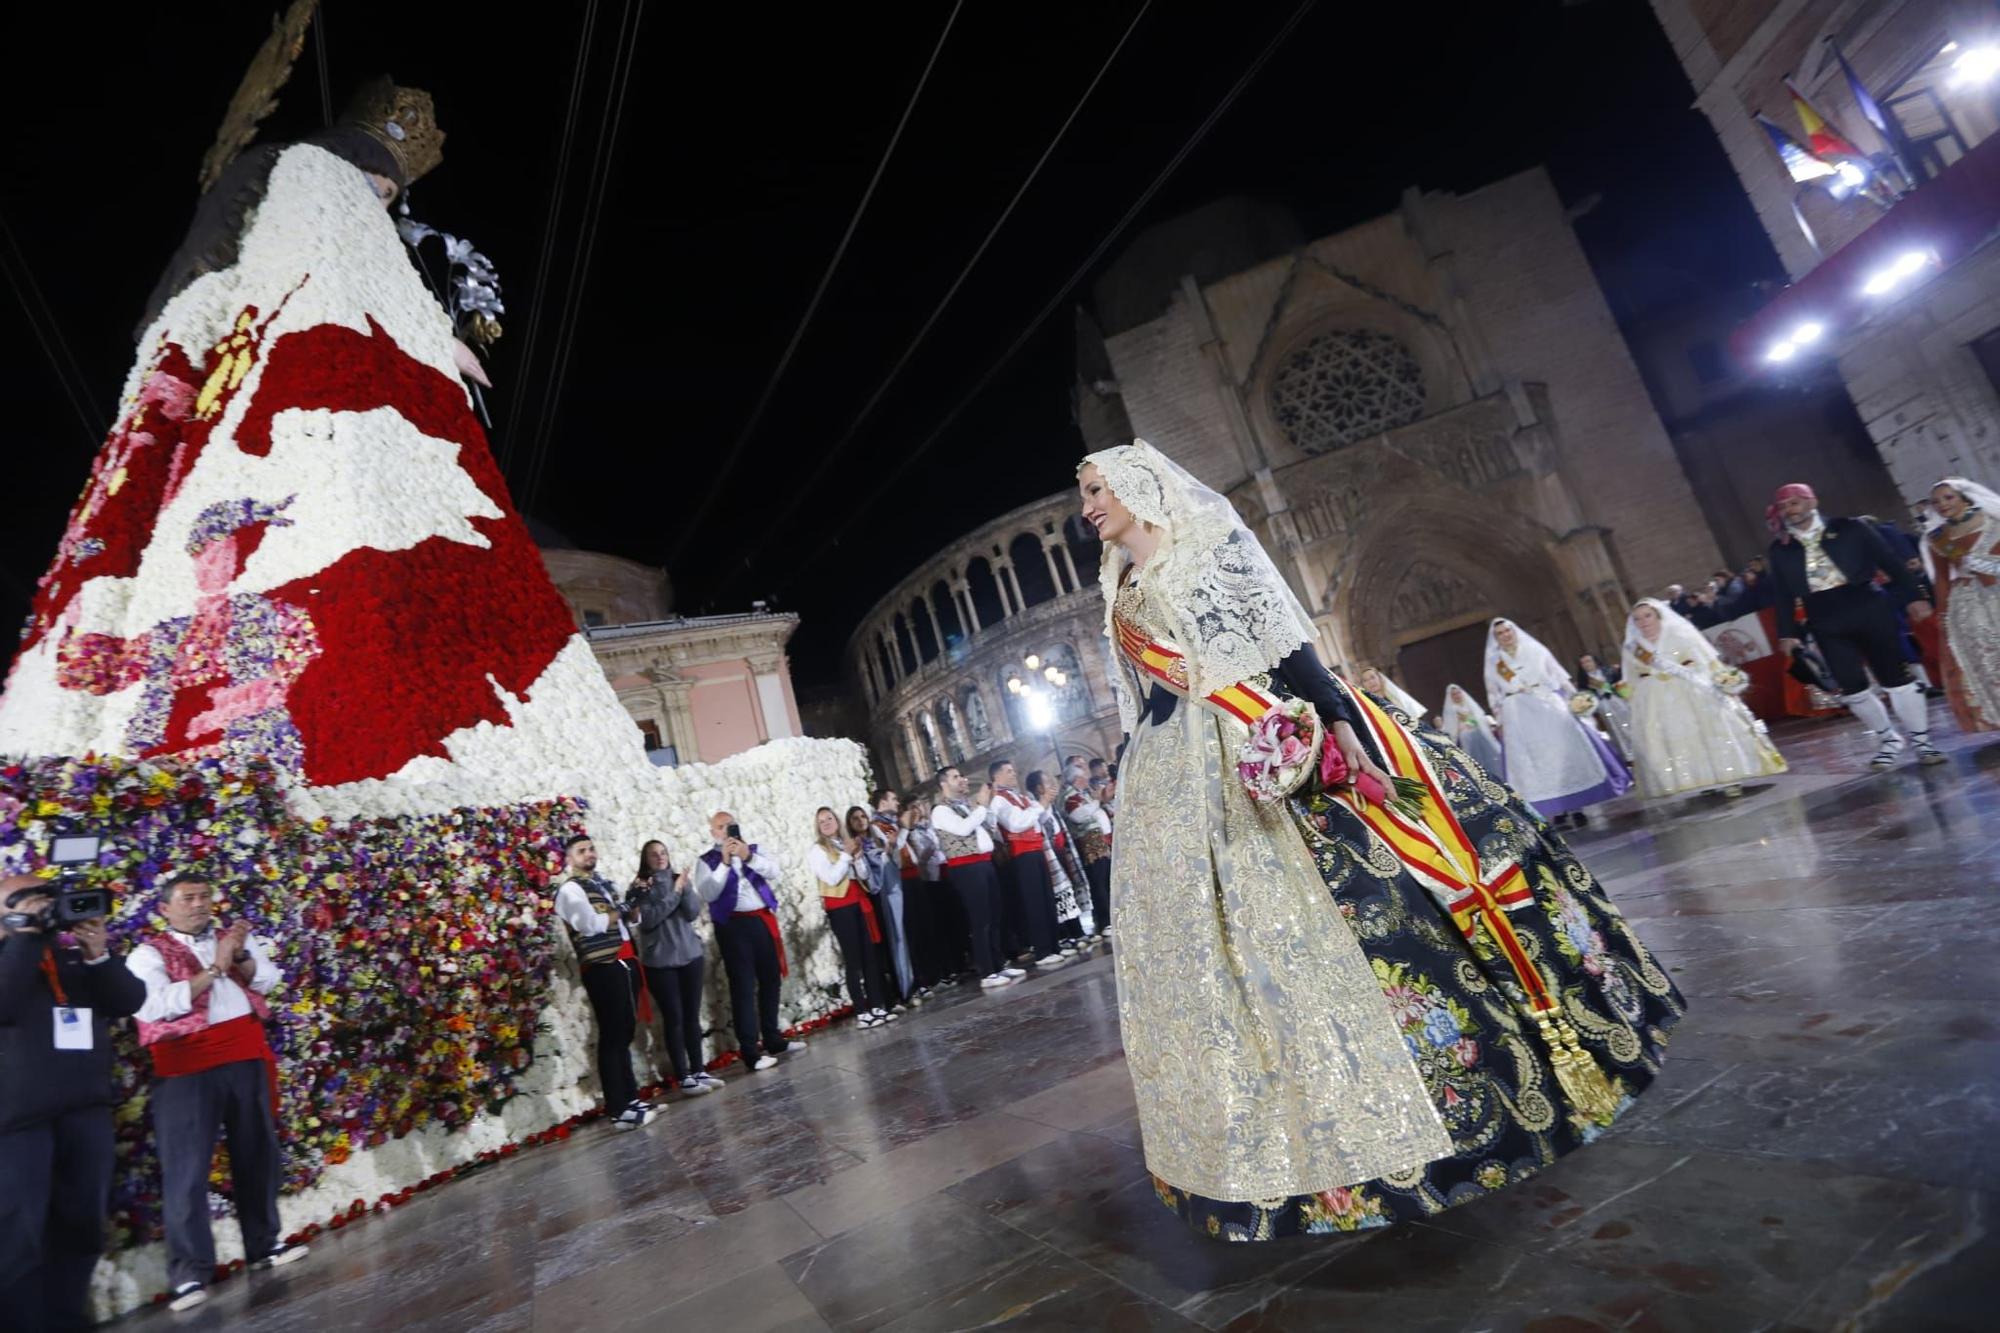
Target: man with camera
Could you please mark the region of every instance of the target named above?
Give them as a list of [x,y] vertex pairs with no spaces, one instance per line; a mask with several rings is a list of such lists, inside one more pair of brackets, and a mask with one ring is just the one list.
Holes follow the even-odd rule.
[[[66,921],[45,881],[30,875],[0,877],[0,1098],[0,1297],[0,1322],[26,1330],[84,1328],[91,1324],[86,1304],[92,1274],[101,1251],[114,1161],[111,1020],[138,1012],[145,989],[108,950],[105,917]],[[65,930],[75,942],[67,947],[58,932]]]
[[203,1303],[216,1263],[209,1209],[209,1178],[218,1134],[226,1138],[245,1258],[253,1268],[282,1266],[306,1257],[308,1247],[283,1241],[276,1198],[283,1173],[276,1129],[278,1098],[276,1061],[263,1027],[271,1012],[265,997],[281,980],[264,941],[253,938],[246,919],[218,929],[213,888],[203,877],[184,873],[167,882],[160,907],[170,929],[150,936],[131,950],[129,968],[145,986],[145,999],[137,1014],[140,1041],[152,1057],[156,1078],[150,1098],[162,1177],[162,1208],[167,1244],[171,1309],[184,1310]]
[[726,974],[740,1057],[747,1070],[760,1071],[775,1066],[778,1055],[803,1051],[805,1041],[786,1037],[779,1028],[781,978],[789,973],[778,920],[774,882],[779,872],[776,861],[753,844],[747,844],[733,814],[718,810],[710,820],[713,846],[698,859],[694,884],[709,908]]

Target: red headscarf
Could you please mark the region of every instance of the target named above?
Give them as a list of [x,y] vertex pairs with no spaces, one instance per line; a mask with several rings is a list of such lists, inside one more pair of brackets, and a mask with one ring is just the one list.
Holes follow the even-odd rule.
[[1774,494],[1773,500],[1766,510],[1767,527],[1782,540],[1787,540],[1786,525],[1779,508],[1780,502],[1794,498],[1805,498],[1817,502],[1817,495],[1810,486],[1804,483],[1790,483],[1778,487]]

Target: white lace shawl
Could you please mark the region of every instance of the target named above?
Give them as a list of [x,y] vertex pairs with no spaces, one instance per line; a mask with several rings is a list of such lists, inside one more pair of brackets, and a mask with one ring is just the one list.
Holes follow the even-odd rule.
[[1714,645],[1698,628],[1658,598],[1642,598],[1635,605],[1651,606],[1659,615],[1662,629],[1658,641],[1647,640],[1629,613],[1622,649],[1624,676],[1631,681],[1649,667],[1636,656],[1640,649],[1650,650],[1658,662],[1677,668],[1684,661],[1690,662],[1696,678],[1706,682],[1724,665]]
[[[1455,740],[1467,726],[1475,726],[1497,740],[1497,727],[1493,719],[1468,690],[1454,684],[1447,689],[1441,711],[1444,733]],[[1453,690],[1465,701],[1461,704],[1454,699]]]
[[[1089,454],[1083,462],[1096,466],[1111,492],[1136,518],[1161,530],[1162,542],[1143,570],[1148,606],[1170,621],[1172,644],[1186,655],[1190,676],[1190,694],[1196,698],[1275,667],[1285,657],[1317,636],[1311,619],[1260,544],[1225,497],[1206,486],[1142,438],[1132,443]],[[1120,545],[1106,542],[1100,565],[1100,584],[1105,600],[1105,634],[1115,646],[1112,615],[1121,575],[1131,560]],[[1129,734],[1137,720],[1137,705],[1122,661],[1112,675],[1123,730]]]
[[[1498,711],[1502,699],[1509,693],[1540,688],[1565,698],[1574,692],[1569,676],[1549,649],[1531,634],[1505,618],[1496,618],[1490,625],[1485,651],[1485,680],[1489,708]],[[1512,654],[1501,651],[1495,631],[1500,624],[1514,625],[1518,642]],[[1503,660],[1514,675],[1511,681],[1502,678],[1499,668]]]

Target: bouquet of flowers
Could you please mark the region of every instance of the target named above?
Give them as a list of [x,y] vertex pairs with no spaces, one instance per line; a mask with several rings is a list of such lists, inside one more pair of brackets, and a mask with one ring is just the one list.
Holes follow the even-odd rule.
[[1286,699],[1277,704],[1251,725],[1249,733],[1239,749],[1237,771],[1249,795],[1257,801],[1277,801],[1295,793],[1312,774],[1327,733],[1310,702],[1302,699]]
[[1372,774],[1352,772],[1334,737],[1329,736],[1323,748],[1318,775],[1321,787],[1329,791],[1349,782],[1362,798],[1372,803],[1385,806],[1407,819],[1418,820],[1422,819],[1426,788],[1419,779],[1392,775],[1388,791]]
[[1737,667],[1726,665],[1718,665],[1713,674],[1712,679],[1716,687],[1723,692],[1733,696],[1742,694],[1748,687],[1749,683],[1747,675]]
[[1632,687],[1628,682],[1621,680],[1612,689],[1621,700],[1630,700],[1632,693]]
[[1583,691],[1571,696],[1568,703],[1569,709],[1574,716],[1581,717],[1589,715],[1597,709],[1598,705],[1596,697],[1591,692]]

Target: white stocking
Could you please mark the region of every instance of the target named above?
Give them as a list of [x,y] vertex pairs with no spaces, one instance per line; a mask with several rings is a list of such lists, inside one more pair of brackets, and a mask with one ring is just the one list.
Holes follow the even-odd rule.
[[1855,694],[1843,696],[1841,700],[1858,720],[1872,733],[1879,734],[1893,730],[1890,720],[1881,700],[1869,689]]
[[1913,737],[1927,735],[1930,729],[1927,708],[1927,702],[1920,686],[1914,682],[1886,691],[1902,730]]

